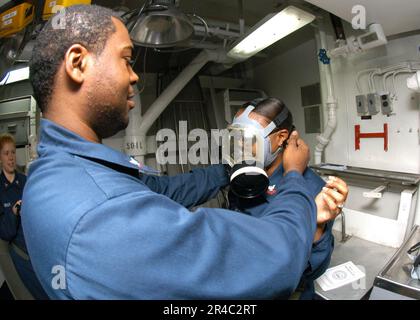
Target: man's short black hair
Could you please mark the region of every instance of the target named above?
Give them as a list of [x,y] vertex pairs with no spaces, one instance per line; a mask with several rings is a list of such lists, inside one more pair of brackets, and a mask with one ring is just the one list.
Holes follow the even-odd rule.
[[[261,98],[253,100],[249,104],[253,105],[256,108],[252,111],[263,116],[267,118],[272,121],[281,113],[284,108],[287,108],[284,102],[278,99],[271,97],[267,98]],[[273,131],[274,132],[278,131],[282,129],[286,129],[289,131],[289,135],[294,128],[293,121],[293,117],[289,109],[286,119],[276,127]]]
[[75,5],[64,9],[64,11],[58,13],[49,20],[43,28],[36,40],[30,62],[30,77],[34,92],[34,96],[37,101],[41,111],[45,111],[47,107],[51,97],[54,85],[54,79],[68,49],[74,44],[79,44],[83,46],[88,50],[98,55],[101,54],[106,45],[107,40],[116,29],[111,17],[117,17],[115,12],[110,9],[104,7],[93,5]]

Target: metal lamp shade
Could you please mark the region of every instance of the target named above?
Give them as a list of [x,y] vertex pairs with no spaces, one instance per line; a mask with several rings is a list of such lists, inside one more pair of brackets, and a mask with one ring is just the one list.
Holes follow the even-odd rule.
[[173,7],[168,7],[162,10],[160,6],[157,9],[152,6],[145,10],[134,24],[130,32],[130,36],[133,42],[137,45],[148,47],[162,48],[175,46],[180,43],[187,41],[194,34],[194,29],[192,24],[188,17]]

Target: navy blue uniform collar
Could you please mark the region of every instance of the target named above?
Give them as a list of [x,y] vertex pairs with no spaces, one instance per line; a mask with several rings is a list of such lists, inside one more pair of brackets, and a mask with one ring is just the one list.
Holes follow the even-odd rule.
[[3,171],[4,170],[1,170],[0,179],[0,184],[2,189],[6,189],[12,185],[15,185],[20,186],[22,183],[19,178],[19,173],[15,171],[15,176],[13,181],[11,182],[7,179]]
[[93,160],[98,160],[97,162],[103,163],[105,162],[116,165],[126,167],[126,168],[139,170],[139,164],[132,158],[105,145],[88,141],[75,133],[47,119],[41,119],[41,135],[40,142],[38,146],[38,153],[40,157],[45,156],[52,152],[65,152],[74,155]]

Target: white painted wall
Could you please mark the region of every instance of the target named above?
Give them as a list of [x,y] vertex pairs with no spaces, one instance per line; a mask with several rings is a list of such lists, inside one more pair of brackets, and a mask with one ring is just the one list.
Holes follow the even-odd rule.
[[[355,82],[355,74],[362,69],[382,67],[410,60],[420,61],[420,35],[412,35],[389,41],[389,45],[345,59],[342,58],[332,61],[333,81],[338,101],[337,119],[338,125],[325,152],[325,162],[361,167],[412,173],[420,173],[419,98],[406,88],[405,82],[408,75],[401,75],[397,77],[396,87],[399,101],[394,105],[395,114],[389,117],[379,113],[370,120],[362,120],[357,115],[354,96],[358,94]],[[315,134],[304,134],[304,115],[301,103],[300,87],[318,82],[319,78],[316,44],[314,40],[309,40],[277,56],[271,56],[254,68],[252,73],[254,78],[251,86],[266,91],[268,95],[277,97],[283,100],[293,113],[296,125],[301,135],[313,151],[317,143]],[[385,233],[391,230],[399,230],[397,218],[400,201],[400,192],[387,192],[382,200],[375,202],[373,206],[361,196],[363,192],[369,190],[356,186],[350,186],[350,196],[346,204],[347,212],[348,232],[365,239],[383,244],[396,246],[400,241],[395,231],[391,233],[397,238],[391,240]],[[389,131],[388,152],[383,151],[383,140],[375,139],[361,140],[361,151],[355,151],[354,140],[354,125],[361,124],[361,132],[370,132],[383,131],[383,123],[388,123]],[[364,227],[367,218],[377,222],[386,221],[390,228],[377,228],[377,233],[372,233]],[[420,206],[417,205],[415,223],[420,224]],[[338,219],[334,229],[340,230],[340,219]],[[329,29],[329,44],[333,47],[331,32]],[[324,110],[323,120],[327,118],[326,110]],[[364,76],[361,83],[367,84]],[[367,223],[371,226],[376,224]],[[347,35],[351,35],[351,31]]]
[[267,58],[265,62],[255,68],[253,73],[254,77],[252,87],[262,89],[269,95],[283,100],[292,113],[294,118],[295,125],[303,138],[313,150],[316,144],[316,138],[317,134],[305,134],[304,110],[302,106],[300,88],[309,85],[319,82],[319,71],[317,61],[317,52],[315,40],[310,40],[296,47],[281,55]]
[[[333,76],[338,102],[338,126],[330,143],[327,147],[325,153],[326,162],[362,167],[411,173],[420,173],[419,101],[415,93],[409,91],[406,85],[406,79],[410,76],[403,74],[396,77],[396,92],[399,100],[394,104],[394,114],[388,117],[379,113],[370,120],[362,120],[357,114],[355,102],[355,97],[358,93],[355,82],[357,72],[364,69],[382,67],[410,60],[420,61],[420,55],[418,51],[420,44],[420,34],[390,41],[387,46],[381,47],[362,54],[352,56],[347,59],[342,58],[334,59],[332,63]],[[361,126],[361,132],[382,132],[384,123],[388,124],[389,133],[388,152],[384,152],[383,139],[361,139],[361,150],[355,151],[354,132],[354,126],[358,124]],[[360,79],[366,94],[368,91],[366,81],[367,77],[365,76]]]
[[[406,85],[407,73],[397,76],[395,84],[398,100],[394,105],[394,114],[388,117],[380,113],[372,117],[372,120],[362,120],[357,115],[355,103],[355,95],[359,94],[355,82],[357,72],[370,68],[381,68],[407,61],[420,61],[420,34],[392,39],[387,45],[373,49],[365,53],[351,56],[347,59],[341,58],[332,61],[333,76],[338,102],[338,127],[333,135],[332,140],[325,150],[325,162],[376,169],[420,174],[420,128],[419,96],[407,89]],[[382,132],[384,123],[388,124],[389,137],[387,153],[383,148],[383,139],[362,139],[359,152],[355,150],[355,141],[354,126],[360,124],[362,132]],[[380,217],[385,217],[391,214],[392,207],[387,206],[384,202],[380,202],[380,207],[375,214]],[[420,224],[420,205],[416,206],[414,224]],[[368,93],[366,77],[361,77],[362,93]],[[394,193],[390,195],[399,203],[399,194]],[[346,34],[351,35],[350,25],[346,24]],[[354,209],[355,203],[348,202],[349,209]],[[420,193],[416,192],[417,204],[420,203]],[[334,45],[329,36],[330,46]],[[377,88],[381,83],[378,79]],[[351,213],[348,219],[352,219]]]
[[387,36],[420,29],[420,22],[419,18],[420,12],[420,5],[418,0],[404,0],[400,1],[390,0],[343,0],[339,1],[335,0],[304,0],[326,10],[349,22],[355,17],[355,13],[351,10],[356,6],[361,5],[365,8],[367,25],[371,23],[380,23],[383,27],[384,31]]
[[[385,170],[420,173],[419,97],[406,88],[405,82],[409,75],[397,75],[396,87],[398,95],[398,100],[394,106],[394,115],[388,117],[379,113],[370,120],[362,120],[357,115],[354,96],[358,94],[355,82],[356,73],[361,70],[369,68],[382,67],[409,60],[415,60],[420,61],[420,34],[390,41],[386,47],[377,48],[365,53],[353,56],[348,59],[340,58],[336,59],[332,62],[333,80],[338,100],[338,126],[325,152],[325,162]],[[301,135],[313,150],[316,144],[316,134],[304,134],[304,114],[301,104],[300,87],[318,82],[319,78],[315,40],[310,40],[298,46],[279,56],[267,58],[265,62],[254,68],[253,87],[260,88],[266,91],[268,95],[277,97],[283,100],[293,113],[296,125]],[[361,139],[361,151],[355,151],[354,138],[354,125],[361,124],[361,132],[382,132],[384,123],[388,123],[389,131],[388,153],[383,150],[383,140],[377,139]],[[361,80],[366,88],[366,75]]]

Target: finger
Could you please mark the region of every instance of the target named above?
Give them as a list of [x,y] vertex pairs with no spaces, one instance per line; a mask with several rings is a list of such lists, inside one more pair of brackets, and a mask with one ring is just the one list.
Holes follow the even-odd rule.
[[329,195],[325,193],[322,193],[322,196],[327,205],[330,212],[332,216],[336,216],[341,213],[341,210],[337,205],[333,198]]
[[306,143],[303,139],[299,138],[297,141],[297,144],[299,148],[305,149],[309,149],[308,145]]
[[288,142],[288,146],[297,146],[298,135],[297,131],[293,131],[290,136]]
[[299,139],[300,139],[300,135],[298,131],[297,130],[293,130],[292,134],[296,135],[296,138]]
[[343,185],[347,185],[345,181],[340,178],[336,176],[329,176],[328,178],[332,181],[334,181],[338,183]]
[[323,193],[325,193],[332,197],[337,204],[343,203],[346,197],[339,192],[338,191],[331,188],[325,187],[323,187]]
[[338,185],[343,188],[348,188],[348,187],[345,181],[338,177],[334,176],[329,176],[328,178],[328,182],[334,183],[334,184]]
[[329,187],[333,189],[335,189],[339,192],[340,192],[346,199],[349,191],[347,184],[341,179],[337,177],[330,176],[329,179],[326,184]]

